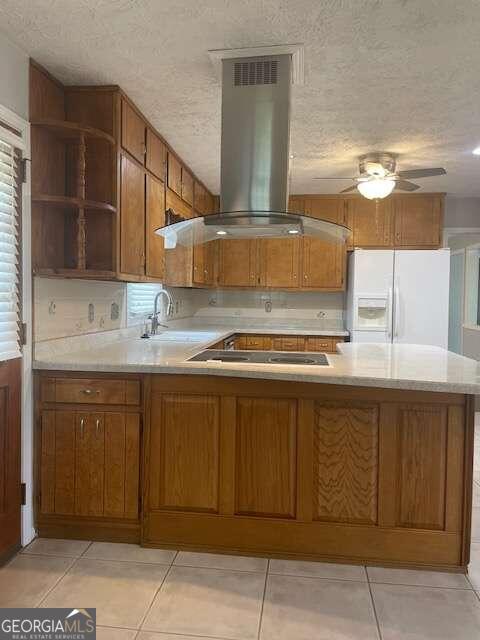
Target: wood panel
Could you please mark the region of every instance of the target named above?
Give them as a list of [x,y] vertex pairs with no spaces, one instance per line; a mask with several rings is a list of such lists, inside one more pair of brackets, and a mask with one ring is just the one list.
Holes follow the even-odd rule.
[[245,398],[241,397],[237,399],[236,414],[236,449],[235,456],[236,500],[235,513],[274,517],[293,518],[296,512],[296,461],[297,407],[296,401],[286,399],[282,400],[265,398]]
[[346,224],[346,204],[344,198],[337,196],[304,196],[304,210],[306,215],[331,222],[342,224]]
[[402,247],[428,247],[433,248],[441,246],[442,240],[443,200],[441,196],[434,197],[430,195],[420,196],[415,195],[414,197],[397,197],[394,202],[395,210],[395,246]]
[[170,152],[168,152],[167,167],[167,184],[168,188],[172,190],[177,196],[182,197],[182,166],[180,162],[176,156]]
[[146,276],[163,279],[165,275],[165,258],[164,239],[154,233],[157,229],[165,225],[165,185],[148,175],[146,177]]
[[60,514],[67,515],[75,513],[75,471],[76,415],[74,411],[57,411],[55,414],[55,513]]
[[195,180],[194,187],[194,209],[198,215],[204,215],[206,211],[206,190],[202,184]]
[[400,489],[398,504],[398,525],[411,528],[444,530],[445,524],[447,429],[447,410],[443,408],[415,406],[407,406],[398,408],[398,485]]
[[151,451],[152,467],[157,467],[150,476],[150,500],[153,508],[193,511],[207,511],[214,512],[218,511],[219,477],[219,398],[199,395],[166,395],[161,396],[154,394],[152,398],[151,415]]
[[182,199],[188,203],[189,205],[193,205],[193,189],[194,191],[193,182],[193,177],[189,171],[182,167],[181,180],[181,195]]
[[393,205],[392,200],[388,198],[380,201],[374,201],[362,198],[348,200],[348,219],[352,229],[353,237],[353,243],[355,247],[372,248],[385,248],[393,246]]
[[219,241],[219,270],[218,275],[219,285],[228,286],[246,287],[255,286],[258,278],[257,244],[255,240],[228,239]]
[[128,102],[128,101],[122,98],[122,120],[121,139],[123,148],[131,154],[136,160],[142,164],[145,162],[145,153],[146,149],[145,144],[146,127],[145,122],[141,117]]
[[314,519],[335,522],[375,524],[377,520],[378,482],[378,407],[373,405],[357,405],[325,404],[316,402],[315,407],[314,436],[314,470],[313,475]]
[[260,260],[260,284],[265,287],[294,288],[298,287],[299,282],[300,260],[300,253],[301,243],[300,238],[294,238],[280,239],[277,238],[273,239],[262,239],[258,241],[258,249]]
[[104,378],[100,379],[69,377],[61,377],[54,379],[54,394],[52,397],[50,386],[42,387],[42,400],[47,401],[54,401],[60,403],[105,404],[139,404],[140,400],[140,390],[138,381],[130,381]]
[[145,181],[144,172],[140,167],[125,156],[121,157],[121,231],[120,268],[121,272],[126,274],[143,275],[144,271],[145,241]]
[[167,154],[165,145],[161,138],[154,133],[151,128],[147,128],[146,137],[146,168],[150,171],[164,183],[166,178],[166,160]]
[[134,519],[138,517],[139,483],[139,442],[140,434],[138,414],[131,414],[107,412],[104,414],[105,436],[105,477],[104,510],[103,515],[111,517],[125,517]]
[[21,374],[21,358],[1,362],[0,371],[0,558],[4,559],[19,548],[21,541],[21,499],[20,490],[21,472],[20,468],[21,448],[21,417],[20,396]]
[[52,76],[38,65],[32,61],[29,68],[29,113],[31,121],[47,118],[65,120],[65,98],[64,89],[60,83],[52,78]]
[[302,238],[303,246],[303,255],[301,284],[302,288],[320,289],[327,290],[342,290],[345,285],[346,253],[345,245],[328,242],[317,238],[307,237]]
[[78,412],[75,418],[75,515],[102,516],[104,511],[105,451],[104,418],[102,413]]

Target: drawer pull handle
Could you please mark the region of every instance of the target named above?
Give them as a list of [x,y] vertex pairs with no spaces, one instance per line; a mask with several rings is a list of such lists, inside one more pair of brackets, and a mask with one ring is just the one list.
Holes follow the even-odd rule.
[[84,436],[84,432],[85,420],[83,418],[80,421],[80,433],[82,440]]
[[98,437],[99,430],[100,424],[100,419],[97,419],[96,422],[96,436]]
[[[93,394],[94,392],[92,389],[88,388],[82,390],[82,393],[89,396]],[[95,393],[98,394],[101,392],[98,390],[96,390]]]

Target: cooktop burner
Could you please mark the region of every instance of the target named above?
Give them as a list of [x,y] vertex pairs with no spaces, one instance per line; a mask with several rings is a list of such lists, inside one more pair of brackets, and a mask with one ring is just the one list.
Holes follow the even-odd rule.
[[232,351],[208,349],[192,357],[187,361],[194,361],[236,363],[256,363],[278,365],[291,365],[328,366],[329,362],[327,356],[323,353],[284,352],[264,351]]

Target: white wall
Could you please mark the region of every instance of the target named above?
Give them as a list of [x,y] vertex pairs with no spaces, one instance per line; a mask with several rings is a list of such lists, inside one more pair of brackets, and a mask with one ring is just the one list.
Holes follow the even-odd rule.
[[27,54],[25,53],[7,39],[3,33],[0,33],[0,104],[8,108],[13,111],[18,115],[28,120],[28,86],[29,60]]
[[465,228],[472,228],[476,227],[480,228],[480,198],[466,198],[447,196],[445,203],[445,217],[444,224],[445,228],[452,228],[456,227]]

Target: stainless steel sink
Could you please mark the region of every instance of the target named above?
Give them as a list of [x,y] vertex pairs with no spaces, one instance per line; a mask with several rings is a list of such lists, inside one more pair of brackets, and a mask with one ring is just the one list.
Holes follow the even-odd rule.
[[319,366],[329,366],[329,362],[326,354],[322,353],[287,352],[261,351],[230,351],[209,349],[201,352],[190,358],[188,361],[218,362],[231,363],[242,363],[282,365]]

